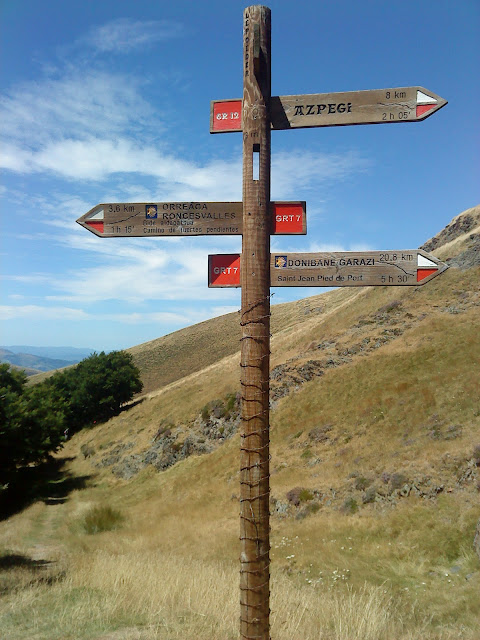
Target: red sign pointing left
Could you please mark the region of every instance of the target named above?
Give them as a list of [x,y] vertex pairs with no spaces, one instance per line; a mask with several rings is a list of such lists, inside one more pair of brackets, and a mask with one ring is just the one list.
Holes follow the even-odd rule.
[[208,256],[208,287],[240,287],[240,254],[218,254]]
[[[79,224],[100,237],[159,237],[193,235],[241,235],[243,226],[243,202],[221,202],[217,203],[205,202],[158,202],[156,203],[117,203],[99,204],[77,220]],[[302,201],[273,201],[271,205],[271,233],[277,235],[306,235],[306,203]]]

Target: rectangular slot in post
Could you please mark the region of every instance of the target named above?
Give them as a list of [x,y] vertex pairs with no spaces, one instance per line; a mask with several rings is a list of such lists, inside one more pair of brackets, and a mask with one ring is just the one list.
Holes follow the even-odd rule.
[[260,144],[258,143],[254,143],[253,146],[253,174],[252,178],[255,182],[259,180],[260,165]]

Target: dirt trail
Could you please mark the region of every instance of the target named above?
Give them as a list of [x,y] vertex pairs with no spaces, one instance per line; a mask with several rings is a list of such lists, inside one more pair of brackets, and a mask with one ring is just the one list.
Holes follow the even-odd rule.
[[56,563],[64,556],[64,548],[59,543],[55,532],[61,515],[62,503],[52,504],[45,504],[45,509],[41,517],[39,528],[32,537],[36,540],[29,550],[29,555],[31,559],[37,562],[44,562],[49,565]]

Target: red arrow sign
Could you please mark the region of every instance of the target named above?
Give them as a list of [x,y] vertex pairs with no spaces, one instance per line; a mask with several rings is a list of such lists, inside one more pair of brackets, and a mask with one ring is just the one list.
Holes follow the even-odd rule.
[[[402,251],[340,252],[271,254],[270,265],[271,286],[303,286],[326,287],[349,286],[403,286],[422,285],[440,274],[448,268],[446,264],[422,250],[408,250]],[[240,254],[220,255],[209,256],[209,287],[240,287]]]
[[[419,86],[322,94],[289,95],[271,98],[271,117],[272,129],[282,129],[388,123],[420,121],[428,117],[447,104],[446,100],[431,91]],[[210,133],[242,131],[242,100],[229,100],[211,101]]]
[[[241,235],[243,226],[243,202],[212,203],[208,202],[164,202],[162,203],[117,203],[99,204],[77,220],[79,224],[99,237],[159,237],[192,235]],[[306,203],[302,201],[279,201],[271,203],[271,234],[284,235],[306,234]]]

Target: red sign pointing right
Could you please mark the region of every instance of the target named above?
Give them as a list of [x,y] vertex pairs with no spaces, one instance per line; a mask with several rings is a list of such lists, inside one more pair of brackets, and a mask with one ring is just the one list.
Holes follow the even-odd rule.
[[[420,121],[428,117],[447,104],[446,100],[429,90],[418,86],[322,94],[310,94],[271,97],[271,129],[280,130],[296,128],[388,123]],[[242,131],[242,99],[230,99],[211,102],[210,133]]]
[[[271,254],[270,269],[271,286],[293,286],[326,287],[349,286],[408,286],[424,284],[446,270],[448,266],[433,256],[420,249],[404,251],[338,252],[324,253],[305,253]],[[209,256],[209,287],[240,287],[240,254],[220,254]]]

